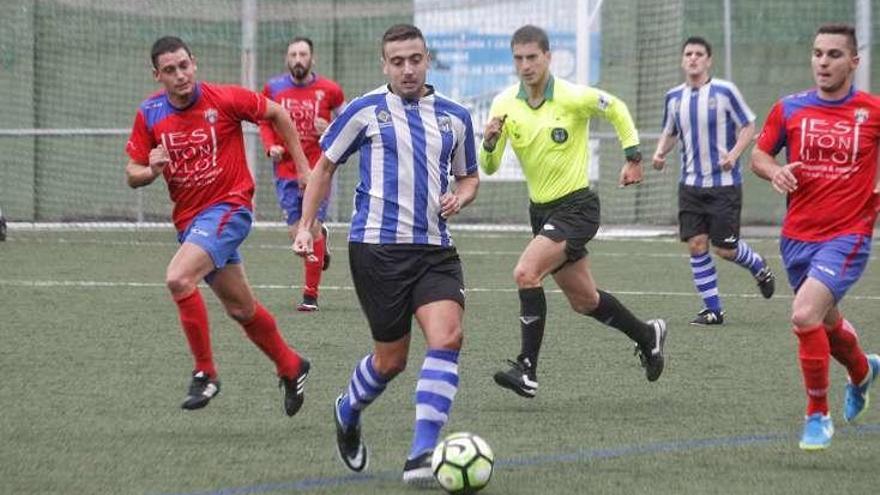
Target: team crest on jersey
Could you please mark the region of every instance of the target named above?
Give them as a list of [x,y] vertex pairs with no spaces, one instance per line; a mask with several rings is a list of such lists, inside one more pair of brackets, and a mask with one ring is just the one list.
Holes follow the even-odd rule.
[[215,108],[211,108],[207,110],[206,110],[204,114],[206,121],[210,124],[215,124],[217,120],[218,116],[218,112]]
[[598,108],[602,111],[606,110],[610,104],[610,97],[606,94],[604,92],[600,92],[599,95],[597,104]]
[[710,97],[707,102],[708,108],[711,109],[715,109],[717,105],[717,103],[716,98],[712,97]]
[[441,132],[446,133],[451,132],[451,120],[449,116],[443,115],[437,116],[437,123],[438,127]]
[[863,108],[859,108],[855,110],[854,116],[856,124],[861,124],[868,120],[869,114],[867,109]]
[[376,114],[376,116],[379,126],[382,127],[388,126],[393,124],[390,113],[385,110],[379,110]]
[[551,132],[551,137],[553,141],[560,144],[565,142],[568,138],[568,133],[566,129],[562,128],[554,128]]

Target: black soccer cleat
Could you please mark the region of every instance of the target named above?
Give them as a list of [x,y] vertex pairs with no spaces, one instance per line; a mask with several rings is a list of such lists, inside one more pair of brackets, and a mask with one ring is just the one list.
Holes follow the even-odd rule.
[[663,371],[665,363],[664,354],[665,342],[667,334],[667,329],[665,321],[661,319],[657,319],[646,322],[654,328],[654,341],[652,349],[642,349],[637,343],[635,346],[635,353],[639,358],[641,364],[645,369],[646,378],[651,382],[655,381],[659,378]]
[[765,264],[765,265],[754,277],[761,293],[764,298],[768,299],[772,297],[775,291],[775,277],[769,266]]
[[220,393],[220,382],[216,379],[212,379],[203,371],[196,370],[193,374],[187,397],[181,405],[181,408],[187,410],[196,410],[205,407],[215,397]]
[[690,325],[700,325],[705,326],[722,325],[724,321],[724,312],[711,310],[707,308],[705,308],[699,312],[694,319],[690,321]]
[[538,386],[536,379],[536,371],[527,358],[517,358],[517,361],[507,360],[511,367],[506,371],[499,371],[494,374],[494,381],[500,386],[508,389],[525,398],[531,398],[535,397]]
[[432,451],[427,451],[412,459],[407,459],[404,465],[402,479],[407,485],[423,488],[430,488],[435,485],[435,481],[431,467]]
[[324,238],[324,258],[322,267],[322,271],[328,270],[331,260],[331,256],[329,236],[329,232],[326,226],[322,224],[321,228],[322,234]]
[[302,312],[315,312],[319,310],[318,302],[316,297],[304,295],[302,300],[296,307],[297,311]]
[[348,469],[354,472],[361,472],[367,468],[369,460],[368,450],[362,439],[360,423],[347,429],[343,424],[339,415],[339,409],[345,394],[340,394],[337,398],[334,404],[334,421],[336,428],[336,433],[337,453],[339,458]]
[[280,377],[279,382],[279,386],[282,390],[282,397],[284,413],[288,416],[294,416],[300,409],[304,402],[304,390],[305,384],[309,376],[310,363],[306,358],[301,358],[301,363],[299,372],[295,377],[289,378]]

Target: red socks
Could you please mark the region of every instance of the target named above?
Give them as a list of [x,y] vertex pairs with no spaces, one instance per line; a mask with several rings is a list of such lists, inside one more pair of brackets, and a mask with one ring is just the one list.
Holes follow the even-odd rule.
[[828,414],[827,394],[829,386],[829,372],[830,350],[829,340],[824,325],[821,324],[813,327],[803,328],[794,328],[793,330],[799,341],[799,358],[808,399],[807,416],[817,413]]
[[830,348],[831,355],[847,369],[851,382],[856,385],[861,384],[869,372],[869,367],[867,359],[863,350],[861,349],[856,331],[848,321],[841,317],[833,327],[826,327]]
[[315,239],[313,245],[314,259],[305,258],[305,286],[303,292],[304,295],[316,298],[318,297],[318,288],[321,280],[325,255],[325,239],[323,235]]
[[300,363],[300,357],[285,341],[279,331],[275,320],[271,313],[256,300],[255,305],[255,313],[251,321],[241,324],[249,339],[269,357],[276,365],[278,376],[288,378],[295,377],[299,371]]
[[199,290],[197,289],[190,294],[174,301],[178,307],[179,318],[194,359],[194,369],[205,373],[214,379],[218,374],[213,362],[210,338],[207,309]]

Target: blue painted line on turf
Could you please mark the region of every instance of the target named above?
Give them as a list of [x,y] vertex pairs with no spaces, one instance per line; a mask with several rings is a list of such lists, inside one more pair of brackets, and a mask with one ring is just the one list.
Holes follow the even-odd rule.
[[[573,462],[620,458],[648,454],[679,453],[702,449],[759,445],[795,438],[794,433],[782,434],[750,435],[665,442],[605,449],[584,449],[568,453],[534,456],[515,459],[498,459],[495,466],[514,469],[521,467],[530,467],[556,463],[569,463]],[[310,478],[304,480],[190,492],[163,493],[159,495],[250,495],[284,491],[297,491],[301,492],[338,486],[362,485],[375,481],[400,481],[401,471],[381,471],[373,474],[353,474],[342,476]],[[836,433],[841,436],[847,436],[853,434],[880,434],[880,424],[851,426]]]

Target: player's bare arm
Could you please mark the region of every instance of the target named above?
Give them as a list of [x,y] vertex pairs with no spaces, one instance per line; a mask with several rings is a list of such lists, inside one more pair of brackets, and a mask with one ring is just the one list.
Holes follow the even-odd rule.
[[794,170],[803,164],[800,162],[794,162],[781,166],[777,163],[774,157],[756,147],[752,153],[751,170],[760,177],[771,182],[772,187],[781,194],[786,194],[797,190],[798,183]]
[[163,173],[165,167],[170,161],[170,157],[164,146],[160,145],[150,151],[148,164],[139,163],[131,159],[126,167],[126,174],[128,185],[133,188],[142,187],[150,184]]
[[737,140],[733,148],[727,153],[722,154],[719,164],[725,172],[732,169],[738,159],[752,140],[756,132],[754,122],[742,127],[738,133]]
[[459,213],[461,209],[471,203],[476,197],[479,186],[479,174],[475,173],[467,176],[457,176],[455,191],[450,191],[441,196],[440,201],[440,215],[444,218],[449,218],[454,215]]
[[497,142],[502,132],[507,115],[493,117],[487,124],[484,130],[483,141],[482,145],[485,150],[490,152],[494,151]]
[[264,118],[271,121],[276,130],[283,140],[286,148],[289,152],[296,166],[299,180],[298,180],[300,188],[304,188],[308,182],[310,173],[308,161],[303,151],[299,141],[299,135],[293,122],[288,112],[282,108],[279,104],[271,100],[267,100],[267,106]]
[[317,232],[316,218],[320,202],[327,195],[332,179],[337,167],[332,161],[322,154],[312,173],[308,186],[305,190],[302,205],[302,214],[292,248],[296,254],[305,257],[312,255],[313,251],[313,242]]
[[668,154],[674,147],[676,143],[676,138],[664,132],[658,141],[652,160],[652,165],[655,170],[664,170],[666,163],[666,157]]

